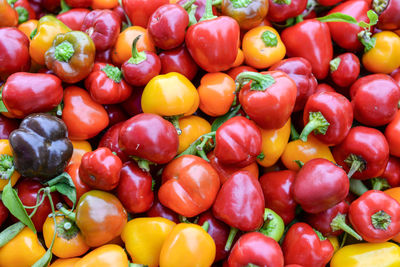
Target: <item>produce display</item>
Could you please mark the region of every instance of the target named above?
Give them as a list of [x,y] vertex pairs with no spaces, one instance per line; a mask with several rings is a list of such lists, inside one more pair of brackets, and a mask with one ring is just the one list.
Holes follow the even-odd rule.
[[0,0],[0,267],[266,267],[400,267],[400,0]]

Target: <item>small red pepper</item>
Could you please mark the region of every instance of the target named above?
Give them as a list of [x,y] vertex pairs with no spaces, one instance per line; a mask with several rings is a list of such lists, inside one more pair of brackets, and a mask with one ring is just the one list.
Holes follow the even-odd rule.
[[71,7],[76,8],[87,8],[91,6],[93,1],[94,0],[65,0],[66,4]]
[[162,205],[160,201],[158,200],[157,196],[154,196],[154,200],[152,205],[148,211],[147,209],[146,215],[149,217],[162,217],[174,222],[178,224],[180,222],[178,214],[170,209]]
[[388,143],[389,144],[390,154],[397,157],[400,157],[400,139],[398,138],[400,134],[400,111],[397,111],[395,116],[393,120],[388,124],[385,130],[385,136]]
[[128,156],[124,154],[120,148],[118,141],[120,131],[122,127],[123,123],[124,122],[121,122],[109,128],[105,134],[104,134],[99,143],[99,147],[105,147],[109,148],[112,152],[115,152],[118,157],[123,161],[121,162],[125,162],[129,160]]
[[269,0],[269,9],[267,14],[267,18],[269,21],[278,22],[282,22],[288,19],[293,18],[299,15],[306,9],[307,5],[307,0]]
[[21,24],[29,20],[35,19],[36,18],[36,14],[34,10],[31,6],[28,0],[19,0],[15,2],[14,7],[14,8],[17,12],[19,17],[18,19],[18,23]]
[[75,8],[65,12],[58,15],[57,14],[57,18],[61,21],[73,31],[77,31],[81,30],[83,22],[86,16],[90,11],[90,10],[82,8]]
[[378,24],[377,25],[379,29],[386,30],[395,30],[400,28],[400,19],[398,15],[400,12],[400,5],[399,1],[391,0],[385,0],[383,1],[373,1],[372,6],[373,10],[378,14],[379,14],[378,20]]
[[161,74],[165,74],[171,72],[176,72],[180,73],[190,80],[191,80],[196,76],[198,69],[197,65],[184,45],[180,47],[166,51],[162,51],[159,55],[161,62]]
[[352,85],[357,79],[359,75],[360,71],[360,62],[358,58],[355,54],[351,53],[344,53],[331,60],[330,65],[330,76],[335,84],[341,87],[346,87]]
[[385,178],[391,187],[399,187],[400,185],[400,159],[395,157],[390,156],[384,172],[380,177],[383,178]]
[[147,27],[149,19],[153,12],[159,7],[166,4],[169,4],[169,0],[122,0],[122,6],[130,20],[133,25],[138,26],[145,28]]

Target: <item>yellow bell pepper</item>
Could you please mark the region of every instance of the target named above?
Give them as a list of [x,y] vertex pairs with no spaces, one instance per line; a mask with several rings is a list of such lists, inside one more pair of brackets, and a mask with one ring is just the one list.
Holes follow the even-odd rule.
[[334,252],[337,252],[339,250],[340,246],[338,239],[336,236],[329,236],[328,239],[331,243],[334,249]]
[[67,259],[58,259],[53,262],[49,267],[74,267],[75,263],[76,263],[81,259],[79,258],[69,258]]
[[291,127],[291,120],[289,119],[283,127],[279,129],[273,129],[267,130],[260,128],[262,136],[262,152],[264,156],[262,160],[257,157],[257,162],[264,167],[269,167],[275,164],[279,159],[284,151],[287,144],[289,140]]
[[172,231],[163,244],[160,256],[160,267],[194,267],[192,266],[201,267],[207,267],[211,266],[214,260],[216,252],[216,247],[213,239],[203,228],[195,224],[185,223],[180,223],[174,227]]
[[32,59],[37,63],[41,65],[45,64],[44,56],[46,52],[52,45],[53,41],[57,35],[61,33],[66,33],[72,30],[55,17],[50,15],[46,15],[41,18],[38,22],[37,26],[36,33],[32,38],[30,43],[29,52]]
[[71,141],[73,146],[73,153],[68,165],[71,165],[75,163],[80,163],[83,156],[86,152],[88,152],[92,151],[92,148],[89,142],[85,141]]
[[[9,180],[8,176],[7,178],[2,176],[7,173],[8,170],[11,170],[11,168],[14,168],[12,158],[13,154],[12,153],[12,149],[8,140],[9,139],[0,139],[0,165],[1,169],[0,174],[1,174],[0,181],[0,191],[2,191],[4,187],[8,184]],[[15,169],[11,176],[11,184],[13,187],[18,180],[20,176],[20,175]]]
[[400,247],[393,243],[386,242],[384,243],[364,243],[349,245],[342,248],[334,255],[330,263],[330,267],[387,267],[396,267],[400,266]]
[[202,135],[211,132],[211,127],[210,123],[206,120],[200,117],[196,116],[189,116],[187,117],[183,117],[179,119],[179,125],[182,132],[179,136],[179,143],[178,154],[182,153],[185,150],[195,141]]
[[93,250],[75,263],[74,267],[129,267],[129,261],[127,256],[123,248],[117,245],[113,244],[107,244]]
[[159,264],[159,258],[162,246],[165,240],[175,226],[175,223],[167,219],[159,217],[150,217],[146,218],[137,218],[130,221],[126,224],[121,235],[122,240],[125,242],[125,246],[134,263],[141,264],[151,267],[157,267]]

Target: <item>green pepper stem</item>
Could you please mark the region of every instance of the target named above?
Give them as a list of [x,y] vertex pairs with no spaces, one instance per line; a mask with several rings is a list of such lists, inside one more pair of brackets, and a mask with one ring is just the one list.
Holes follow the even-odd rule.
[[290,134],[291,136],[291,140],[294,141],[299,139],[299,134],[295,128],[296,127],[292,124],[294,123],[291,123],[291,130]]
[[338,213],[334,219],[332,221],[330,225],[333,231],[343,230],[344,231],[358,240],[362,241],[362,237],[356,232],[348,225],[346,223],[346,215],[339,213]]
[[342,248],[345,244],[347,240],[348,235],[346,231],[343,236],[343,238],[340,245],[340,248]]
[[207,233],[209,229],[209,225],[210,226],[208,221],[205,221],[201,227],[202,227]]
[[238,231],[238,229],[233,227],[231,227],[229,235],[224,249],[226,250],[224,251],[228,251],[230,250],[233,243],[233,241]]
[[281,238],[284,232],[284,223],[281,217],[276,213],[273,210],[266,208],[264,214],[264,223],[261,228],[257,231],[265,235],[266,236],[273,238],[274,240],[278,242]]
[[190,0],[185,3],[180,6],[185,9],[187,11],[189,10],[196,0]]
[[276,82],[274,78],[270,75],[268,74],[264,74],[266,75],[256,72],[242,72],[237,76],[235,81],[237,85],[236,93],[237,92],[244,86],[242,85],[246,84],[248,82],[252,81],[250,88],[250,90],[263,91],[267,89]]
[[220,6],[222,4],[222,0],[213,0],[212,2],[212,6]]
[[73,212],[69,210],[64,207],[63,207],[62,203],[58,203],[57,205],[57,209],[69,219],[74,222],[76,222],[76,213]]
[[25,209],[29,209],[33,208],[33,211],[29,214],[29,218],[32,218],[34,216],[38,209],[43,203],[45,199],[46,195],[44,194],[42,194],[42,196],[41,200],[39,202],[39,198],[41,194],[40,194],[43,190],[44,192],[44,188],[41,188],[37,193],[36,203],[38,203],[34,206],[30,207],[24,206]]
[[356,195],[360,196],[369,190],[368,189],[364,184],[363,184],[361,180],[354,179],[350,179],[350,191]]
[[207,133],[201,136],[192,143],[187,149],[177,156],[175,157],[177,158],[184,155],[197,155],[201,157],[205,160],[209,162],[209,160],[206,154],[205,150],[205,146],[210,143],[209,140],[215,137],[216,132],[214,130],[213,132]]
[[271,31],[267,30],[262,33],[261,38],[266,47],[276,47],[278,43],[277,35]]
[[15,168],[12,156],[4,154],[0,155],[0,179],[2,180],[6,180],[10,179],[14,172]]
[[254,1],[252,0],[230,0],[230,1],[232,5],[235,9],[243,8],[247,8],[249,4],[250,4]]
[[128,61],[128,63],[137,65],[146,60],[147,58],[146,54],[144,51],[140,52],[138,52],[137,47],[137,43],[141,37],[143,35],[139,35],[133,40],[132,47],[132,56]]
[[250,263],[245,266],[246,267],[259,267],[261,266],[254,264]]
[[389,3],[389,0],[373,0],[372,5],[372,9],[379,15],[386,9]]
[[17,11],[18,15],[18,23],[20,24],[26,22],[29,18],[29,12],[23,7],[21,6],[19,6],[14,9]]
[[193,25],[197,23],[197,20],[195,16],[196,12],[198,6],[194,4],[189,8],[188,13],[189,18],[189,22],[188,26],[189,26]]
[[313,228],[314,232],[316,233],[319,238],[320,241],[323,241],[327,239],[322,233],[317,230]]
[[389,214],[382,210],[380,210],[371,216],[371,218],[372,224],[375,229],[387,230],[391,223],[391,217]]
[[376,38],[374,37],[371,38],[372,34],[370,31],[368,31],[364,30],[357,34],[359,40],[364,46],[364,53],[366,53],[371,50],[371,49],[375,47],[376,42]]
[[146,172],[149,172],[150,170],[149,161],[144,159],[139,159],[137,162],[140,169],[141,169]]
[[75,53],[73,45],[68,41],[63,41],[63,42],[59,44],[55,47],[55,51],[54,56],[56,60],[63,62],[68,62],[69,60],[73,55]]
[[371,179],[372,187],[373,190],[381,190],[379,191],[390,188],[390,186],[387,180],[383,178],[380,178],[376,177],[378,178],[373,178]]
[[140,264],[134,263],[129,263],[129,267],[147,267],[147,265]]
[[209,20],[216,18],[218,17],[213,15],[212,4],[212,0],[206,0],[206,4],[205,11],[202,18],[201,17],[200,21]]
[[60,14],[64,13],[70,10],[71,9],[65,1],[66,0],[61,0],[60,4],[61,8],[61,11],[58,13]]
[[334,59],[330,61],[330,71],[333,72],[337,70],[341,62],[341,59],[338,57],[334,58]]
[[286,5],[290,5],[291,4],[291,0],[273,0],[273,2],[277,4],[284,5],[285,4]]
[[305,127],[304,126],[303,130],[300,135],[300,139],[304,142],[308,141],[307,140],[308,135],[312,132],[314,132],[314,134],[321,134],[325,135],[330,125],[330,123],[328,122],[320,111],[316,112],[310,112],[309,115],[309,121]]
[[302,168],[304,165],[304,163],[302,161],[298,160],[294,160],[294,162],[300,167],[298,168]]
[[350,166],[350,169],[348,173],[348,177],[349,179],[353,176],[356,171],[362,172],[365,169],[366,165],[365,161],[359,156],[352,154],[351,154],[343,161]]
[[101,69],[107,76],[110,79],[117,83],[120,83],[122,79],[122,74],[121,70],[117,67],[113,66],[107,64],[106,66]]
[[175,116],[168,116],[164,117],[164,118],[172,123],[176,130],[179,136],[180,134],[181,136],[182,130],[180,129],[179,122],[179,118],[183,116],[181,115],[177,115]]

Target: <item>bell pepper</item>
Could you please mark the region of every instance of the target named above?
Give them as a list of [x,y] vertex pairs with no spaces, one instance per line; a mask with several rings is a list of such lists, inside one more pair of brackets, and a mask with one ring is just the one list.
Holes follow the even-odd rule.
[[278,242],[282,237],[284,233],[284,230],[285,226],[282,218],[276,213],[273,210],[266,208],[263,216],[264,222],[261,228],[256,231],[260,232],[266,236],[271,238]]
[[0,172],[1,176],[0,183],[0,190],[1,192],[8,183],[11,178],[11,185],[14,186],[16,182],[17,182],[21,175],[16,171],[15,172],[15,167],[13,163],[13,155],[9,140],[7,139],[0,139],[0,159],[1,167]]
[[[396,200],[400,203],[400,187],[393,187],[395,188],[391,188],[384,191],[384,193],[390,196]],[[392,238],[393,241],[398,242],[400,241],[400,234],[399,234]]]
[[35,19],[36,18],[36,14],[34,10],[31,6],[28,0],[19,0],[15,2],[14,7],[18,14],[18,23],[21,24],[29,20]]
[[37,177],[44,181],[54,177],[62,173],[67,165],[72,155],[73,148],[71,143],[67,136],[67,128],[62,120],[52,115],[39,113],[27,116],[21,123],[19,129],[14,131],[9,138],[11,146],[13,150],[15,169],[22,175],[26,177]]
[[[73,31],[77,31],[81,29],[84,20],[86,16],[90,11],[90,10],[83,8],[74,8],[58,15],[57,14],[57,18],[61,21]],[[84,1],[79,1],[82,2]]]
[[[91,188],[80,179],[79,172],[80,162],[79,162],[68,165],[65,170],[70,176],[75,186],[76,192],[76,200],[79,201],[80,197],[87,192],[91,190]],[[64,198],[67,204],[72,208],[73,204],[69,199],[67,200]]]
[[208,162],[199,157],[191,155],[184,155],[170,162],[163,171],[162,176],[162,181],[163,183],[158,192],[158,196],[162,204],[178,213],[186,217],[193,217],[209,209],[213,204],[218,192],[220,185],[219,177],[217,173]]
[[49,11],[54,13],[60,6],[61,2],[60,0],[41,0],[40,3],[42,8],[43,8]]
[[181,46],[171,50],[159,52],[159,56],[161,61],[161,74],[166,74],[172,72],[177,72],[183,75],[191,81],[196,75],[198,71],[198,67],[185,46]]
[[168,208],[162,205],[158,199],[155,195],[153,203],[150,209],[148,211],[147,209],[146,215],[149,217],[161,217],[167,219],[176,223],[179,223],[180,221],[179,215],[175,212]]
[[45,250],[39,241],[37,236],[32,230],[27,227],[25,227],[22,231],[6,244],[0,248],[0,266],[13,266],[20,267],[31,266],[45,254]]
[[330,263],[330,267],[339,267],[343,266],[350,267],[372,267],[376,266],[385,267],[392,267],[400,265],[400,247],[394,243],[386,242],[383,243],[364,243],[348,245],[340,249],[333,257]]
[[86,78],[92,70],[94,62],[95,52],[95,47],[91,38],[86,34],[80,31],[72,31],[70,32],[58,34],[54,39],[52,46],[45,52],[45,62],[46,66],[65,82],[70,83],[76,83]]
[[161,6],[169,3],[169,0],[122,0],[122,6],[133,25],[137,25],[143,27],[147,27],[148,23],[150,17],[157,8]]
[[48,49],[50,49],[56,36],[60,33],[65,33],[71,31],[66,25],[59,20],[54,17],[50,15],[46,15],[41,18],[38,23],[36,31],[30,42],[29,51],[31,58],[37,63],[41,65],[45,65],[45,54]]
[[[29,40],[31,39],[30,35],[31,35],[33,31],[37,28],[38,20],[30,20],[21,24],[19,24],[18,29],[22,32],[27,36]],[[29,44],[28,46],[28,55],[29,53]]]
[[6,109],[12,117],[21,118],[21,119],[33,113],[42,112],[48,112],[53,110],[61,103],[63,96],[63,90],[61,81],[56,75],[41,73],[37,73],[17,72],[9,77],[2,91],[2,100]]
[[400,159],[392,156],[390,156],[384,172],[380,177],[386,179],[386,180],[391,187],[396,187],[400,186]]
[[399,157],[400,155],[400,143],[398,138],[397,137],[400,132],[400,111],[397,111],[395,116],[393,120],[388,124],[385,130],[385,136],[388,143],[389,144],[390,154],[394,156]]
[[379,14],[377,27],[380,29],[385,30],[395,30],[400,28],[400,19],[394,14],[398,14],[400,10],[400,6],[398,2],[396,1],[385,0],[383,1],[373,1],[372,6],[373,10],[378,14]]
[[106,110],[108,114],[109,120],[109,126],[112,126],[121,122],[123,122],[130,118],[129,117],[126,113],[122,107],[122,106],[114,104],[107,104],[109,105],[104,105],[104,107]]
[[165,218],[156,217],[154,218],[137,218],[130,221],[125,226],[121,235],[122,239],[125,243],[125,246],[132,259],[133,263],[145,265],[149,267],[155,267],[159,266],[161,247],[162,249],[163,244],[175,226],[175,223]]
[[[211,266],[214,260],[216,251],[215,243],[210,235],[201,227],[197,225],[188,223],[180,223],[175,226],[165,240],[162,246],[160,256],[160,266],[165,267],[177,267],[175,266],[188,267],[194,266],[203,267]],[[182,255],[186,255],[183,258]]]
[[74,265],[74,267],[100,266],[109,267],[113,266],[114,267],[126,267],[130,264],[127,256],[123,248],[117,245],[113,244],[107,244],[93,250],[78,261]]
[[129,157],[123,153],[119,145],[118,138],[119,140],[119,134],[123,124],[123,122],[121,122],[109,128],[105,133],[101,139],[99,143],[99,147],[105,147],[109,148],[112,152],[115,152],[118,157],[123,161],[121,162],[125,162],[129,160]]
[[348,172],[348,176],[353,178],[362,180],[380,176],[384,171],[389,158],[389,146],[383,134],[376,129],[362,126],[358,126],[351,129],[349,133],[343,141],[343,142],[333,148],[332,153],[337,163],[343,167],[346,172]]
[[92,151],[92,148],[89,142],[85,141],[71,141],[71,142],[73,146],[73,153],[71,159],[68,164],[68,165],[80,163],[83,156],[86,152],[88,152]]
[[369,190],[356,200],[351,203],[349,211],[349,219],[355,230],[367,241],[373,243],[385,242],[391,239],[395,236],[400,233],[400,203],[390,196],[378,190]]
[[128,99],[132,92],[132,87],[123,79],[121,70],[119,68],[109,64],[101,63],[95,63],[92,71],[86,79],[85,82],[85,87],[90,93],[93,100],[100,104],[113,104],[120,103]]
[[81,259],[78,257],[74,257],[76,258],[72,258],[64,259],[60,258],[54,261],[49,267],[74,267],[75,263],[76,263]]
[[6,80],[8,76],[16,72],[24,72],[28,71],[30,67],[29,44],[29,39],[21,31],[14,28],[0,28],[0,50],[3,51],[0,56],[0,62],[2,62],[0,69],[0,80]]
[[252,29],[257,26],[263,21],[267,14],[269,5],[268,0],[255,0],[251,1],[222,1],[221,7],[221,11],[223,15],[231,17],[235,19],[238,23],[241,29],[246,30]]
[[308,0],[269,0],[269,12],[267,13],[267,17],[268,21],[277,22],[282,22],[288,19],[293,18],[299,15],[306,9]]
[[7,0],[0,0],[0,27],[14,27],[18,25],[18,19],[19,17],[17,11],[14,9],[12,7]]
[[211,132],[211,126],[209,122],[201,117],[192,115],[192,116],[183,117],[179,119],[180,128],[182,132],[179,136],[179,143],[178,154],[185,150],[195,141],[202,135]]
[[0,115],[0,139],[8,139],[11,132],[19,127],[19,121],[15,119],[8,118],[2,115]]
[[221,16],[217,17],[212,14],[212,0],[207,0],[206,9],[204,14],[200,22],[189,27],[186,34],[185,41],[187,47],[195,62],[202,68],[208,72],[214,72],[223,71],[229,69],[235,61],[237,54],[239,41],[240,29],[238,23],[233,18],[226,16]]
[[347,87],[352,85],[357,79],[359,75],[360,71],[360,62],[358,58],[355,54],[351,53],[344,53],[339,55],[335,58],[331,60],[330,65],[330,76],[335,84],[341,87]]
[[279,245],[275,240],[260,233],[256,232],[248,233],[241,236],[236,243],[232,249],[228,261],[229,266],[233,267],[250,266],[283,266],[284,262],[283,254],[281,249]]

